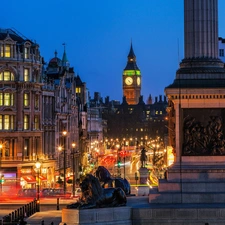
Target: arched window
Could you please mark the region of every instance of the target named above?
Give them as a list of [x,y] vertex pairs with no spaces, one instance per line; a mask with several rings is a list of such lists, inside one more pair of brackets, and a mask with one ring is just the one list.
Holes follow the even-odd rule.
[[15,79],[14,74],[12,72],[8,71],[2,71],[4,72],[0,72],[0,81],[14,81]]

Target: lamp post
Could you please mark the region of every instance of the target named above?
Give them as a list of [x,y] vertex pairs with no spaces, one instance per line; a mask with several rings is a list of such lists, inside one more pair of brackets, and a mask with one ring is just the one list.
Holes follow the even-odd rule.
[[125,178],[125,160],[126,162],[125,157],[125,145],[126,141],[125,143],[125,138],[123,139],[124,143],[124,180]]
[[38,178],[37,183],[37,210],[39,213],[40,209],[40,180],[39,176],[41,164],[39,161],[39,160],[38,158],[35,164],[35,166],[37,170],[37,180]]
[[63,182],[64,186],[64,197],[66,194],[66,139],[67,131],[64,129],[62,133],[63,135],[63,149],[64,147],[63,152],[63,156],[64,162],[63,160],[64,164],[63,168],[64,174],[63,173],[64,178],[64,184]]
[[73,162],[72,163],[73,169],[73,173],[72,188],[72,194],[74,198],[75,196],[75,160],[74,162],[75,158],[74,156],[75,152],[75,147],[76,145],[74,141],[73,140],[72,147],[73,151],[72,154],[73,154],[72,158]]

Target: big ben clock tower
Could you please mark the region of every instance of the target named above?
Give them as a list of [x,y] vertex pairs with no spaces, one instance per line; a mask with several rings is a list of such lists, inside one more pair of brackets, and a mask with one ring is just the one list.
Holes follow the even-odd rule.
[[128,55],[128,59],[127,64],[123,72],[123,96],[125,96],[128,104],[134,104],[132,105],[138,104],[140,95],[141,95],[141,73],[136,63],[136,57],[133,50],[132,43],[131,44],[130,51]]

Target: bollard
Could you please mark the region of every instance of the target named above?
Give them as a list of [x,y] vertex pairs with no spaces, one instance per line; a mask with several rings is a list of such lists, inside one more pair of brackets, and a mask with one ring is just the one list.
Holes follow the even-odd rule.
[[18,217],[17,214],[17,210],[15,210],[15,221],[16,221]]
[[59,198],[57,198],[57,210],[59,210]]
[[20,211],[18,207],[17,212],[17,217],[19,220],[20,216]]
[[22,208],[22,215],[20,216],[24,217],[25,211],[25,209],[23,205]]
[[22,207],[20,207],[19,212],[20,210],[19,214],[19,218],[21,218],[23,216]]
[[41,225],[44,225],[44,220],[42,220],[41,223]]
[[54,225],[54,221],[53,223],[52,221],[50,225]]
[[11,216],[11,220],[14,221],[15,220],[15,216],[13,211],[11,215],[13,216]]

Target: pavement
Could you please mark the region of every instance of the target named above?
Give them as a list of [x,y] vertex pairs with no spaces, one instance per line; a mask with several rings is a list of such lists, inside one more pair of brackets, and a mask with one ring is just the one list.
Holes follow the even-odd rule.
[[[27,224],[28,225],[39,225],[37,224],[44,225],[58,225],[60,224],[62,219],[62,209],[60,210],[53,210],[38,212],[34,214],[28,218],[26,218]],[[134,206],[140,208],[140,207],[142,208],[149,207],[148,198],[148,196],[140,196],[142,197],[130,196],[132,197],[127,197],[127,206],[134,207]]]

